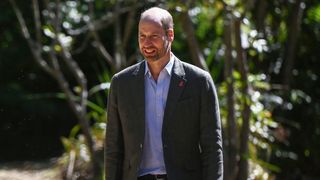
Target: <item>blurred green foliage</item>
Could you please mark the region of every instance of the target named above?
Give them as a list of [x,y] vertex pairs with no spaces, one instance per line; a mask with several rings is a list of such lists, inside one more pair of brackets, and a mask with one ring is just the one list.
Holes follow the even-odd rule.
[[[173,15],[175,23],[175,40],[173,46],[173,51],[179,58],[188,62],[192,62],[180,16],[182,11],[188,10],[191,19],[196,32],[196,37],[212,76],[218,88],[223,124],[226,129],[226,117],[228,112],[226,104],[226,79],[224,75],[225,51],[224,38],[224,26],[227,10],[234,18],[244,15],[241,24],[241,37],[249,69],[250,98],[244,100],[250,102],[251,115],[250,122],[249,153],[247,157],[250,163],[249,170],[251,179],[270,179],[275,176],[280,179],[288,179],[319,178],[320,158],[320,73],[319,69],[320,63],[320,2],[316,0],[300,1],[296,0],[290,1],[276,0],[263,4],[263,0],[255,1],[229,1],[217,0],[195,1],[191,3],[184,3],[173,1],[116,1],[94,0],[94,21],[108,14],[112,14],[116,4],[120,2],[123,7],[129,7],[138,3],[142,3],[138,8],[133,23],[137,24],[139,14],[143,9],[159,4],[168,8]],[[71,156],[75,156],[79,169],[83,171],[82,162],[88,162],[87,150],[78,125],[69,128],[75,124],[74,117],[66,112],[61,113],[61,109],[66,110],[65,104],[62,109],[61,100],[64,96],[55,96],[55,98],[35,98],[47,93],[56,95],[60,91],[52,80],[36,66],[25,41],[22,37],[14,14],[7,1],[1,1],[0,5],[1,9],[0,22],[2,27],[0,33],[0,103],[1,127],[1,142],[5,141],[6,137],[12,138],[12,128],[8,129],[9,125],[23,132],[27,128],[34,128],[21,123],[27,114],[41,109],[40,116],[31,119],[36,122],[38,130],[44,127],[48,129],[56,120],[60,122],[57,127],[64,126],[70,133],[61,130],[56,136],[63,136],[62,141],[66,153],[62,159],[67,165]],[[105,113],[107,98],[107,86],[113,73],[112,69],[98,53],[88,34],[84,33],[77,34],[76,30],[86,25],[89,15],[89,1],[65,0],[61,9],[63,18],[63,32],[60,36],[71,51],[84,72],[88,80],[89,91],[88,112],[94,138],[102,152],[106,117]],[[286,65],[291,27],[290,18],[294,12],[294,4],[302,1],[301,7],[303,11],[299,32],[296,36],[297,44],[294,53],[294,63],[290,73],[291,79],[288,90],[283,87],[288,85],[283,83],[284,69]],[[238,127],[242,125],[241,115],[243,95],[240,89],[243,85],[239,72],[235,70],[233,74],[235,91],[235,112]],[[104,45],[111,54],[115,51],[114,22],[98,31]],[[55,35],[53,25],[48,22],[41,27],[45,36],[43,43],[44,51],[48,50],[48,46]],[[137,51],[136,26],[135,26],[125,53],[127,57],[134,55]],[[28,26],[32,27],[34,22],[32,16],[26,16],[33,11],[29,2],[22,1],[18,3],[25,16]],[[50,109],[51,114],[62,114],[62,115],[46,121],[45,114],[46,109]],[[126,12],[121,17],[123,30],[126,19]],[[44,18],[50,16],[42,5]],[[57,52],[62,49],[58,46],[54,46]],[[135,56],[137,61],[141,60],[141,56]],[[50,1],[52,6],[54,9],[54,1]],[[24,113],[16,114],[16,110]],[[73,87],[76,92],[78,87]],[[229,144],[225,144],[227,150]]]

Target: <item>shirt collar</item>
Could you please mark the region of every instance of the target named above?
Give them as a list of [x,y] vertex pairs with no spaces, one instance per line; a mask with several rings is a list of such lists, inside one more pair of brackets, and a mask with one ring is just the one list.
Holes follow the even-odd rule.
[[[172,71],[172,70],[174,62],[174,56],[171,52],[170,56],[170,60],[169,61],[164,68],[171,77]],[[151,76],[151,72],[150,72],[146,59],[145,61],[145,75],[148,75],[149,77]]]

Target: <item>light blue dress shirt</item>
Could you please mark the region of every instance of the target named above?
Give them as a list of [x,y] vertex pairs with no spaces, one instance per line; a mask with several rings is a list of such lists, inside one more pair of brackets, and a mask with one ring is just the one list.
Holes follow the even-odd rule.
[[174,61],[172,54],[168,63],[160,73],[157,81],[154,80],[149,70],[147,61],[145,67],[145,134],[144,145],[142,155],[142,159],[138,173],[139,177],[148,174],[166,174],[165,164],[163,156],[162,135],[162,128],[164,113],[170,82],[172,69]]

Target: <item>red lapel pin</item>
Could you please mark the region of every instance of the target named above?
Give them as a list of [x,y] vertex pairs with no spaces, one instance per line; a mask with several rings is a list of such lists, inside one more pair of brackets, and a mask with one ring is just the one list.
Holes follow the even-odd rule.
[[178,85],[179,87],[183,87],[184,86],[184,82],[185,81],[181,80]]

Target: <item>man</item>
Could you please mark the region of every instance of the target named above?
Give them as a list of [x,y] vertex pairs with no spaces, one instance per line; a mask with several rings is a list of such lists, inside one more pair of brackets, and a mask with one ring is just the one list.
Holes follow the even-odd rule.
[[192,65],[180,61],[171,51],[171,45],[174,39],[173,20],[169,12],[163,9],[155,7],[143,12],[140,17],[138,38],[140,51],[145,60],[114,75],[112,80],[108,102],[108,117],[105,154],[106,158],[106,180],[202,180],[214,180],[223,178],[223,170],[221,126],[217,96],[211,77],[208,73]]

